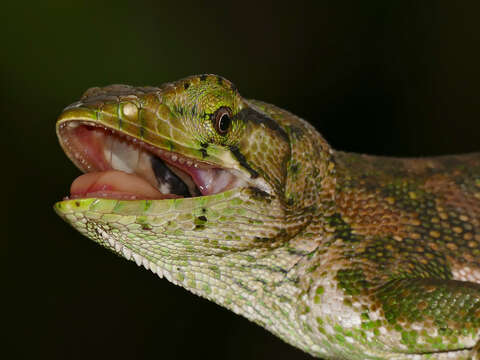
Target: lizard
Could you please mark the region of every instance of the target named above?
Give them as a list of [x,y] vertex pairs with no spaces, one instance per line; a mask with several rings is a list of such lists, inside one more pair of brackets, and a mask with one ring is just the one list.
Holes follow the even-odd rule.
[[78,101],[63,109],[55,128],[63,151],[84,174],[72,183],[69,196],[54,204],[54,210],[80,233],[121,256],[186,289],[251,320],[291,344],[318,358],[332,359],[480,359],[480,153],[423,158],[392,158],[335,151],[312,125],[292,113],[265,102],[243,98],[233,83],[222,77],[210,74],[189,77],[153,88],[116,85],[88,89]]

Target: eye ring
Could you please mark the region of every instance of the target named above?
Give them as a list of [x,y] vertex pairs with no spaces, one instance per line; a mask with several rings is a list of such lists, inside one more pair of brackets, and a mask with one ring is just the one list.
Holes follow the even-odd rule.
[[214,113],[213,120],[213,124],[216,132],[221,135],[225,135],[227,134],[231,127],[232,119],[232,113],[230,108],[226,107],[221,107]]

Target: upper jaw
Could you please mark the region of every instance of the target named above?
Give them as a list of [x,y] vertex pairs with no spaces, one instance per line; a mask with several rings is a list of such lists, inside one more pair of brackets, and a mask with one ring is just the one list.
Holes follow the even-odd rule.
[[[159,195],[151,196],[154,192],[147,192],[148,196],[136,194],[138,186],[133,184],[129,187],[125,181],[121,184],[132,199],[147,197],[159,199],[174,197],[190,197],[212,195],[235,188],[252,187],[258,188],[264,192],[271,193],[269,185],[261,178],[252,179],[245,172],[232,168],[228,168],[160,148],[134,137],[93,121],[75,118],[64,119],[58,122],[57,131],[60,143],[67,155],[83,172],[90,173],[117,170],[136,175],[157,190]],[[76,197],[119,197],[115,192],[105,193],[92,192],[82,188],[80,194],[74,194],[72,185],[72,194]]]

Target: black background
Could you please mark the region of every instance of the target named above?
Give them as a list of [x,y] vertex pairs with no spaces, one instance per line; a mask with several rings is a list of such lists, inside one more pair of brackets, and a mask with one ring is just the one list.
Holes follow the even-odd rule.
[[192,74],[217,73],[233,81],[244,96],[273,103],[310,120],[336,149],[396,156],[416,156],[479,151],[479,96],[479,2],[455,1],[328,1],[279,3],[252,1],[218,1],[198,2],[176,1],[10,1],[1,5],[0,72],[2,215],[0,258],[6,278],[1,288],[2,308],[2,358],[86,359],[90,358],[243,359],[309,359],[307,355],[289,346],[252,323],[165,281],[83,238],[53,213],[52,204],[67,194],[70,183],[79,173],[59,149],[54,130],[55,119],[64,107],[78,98],[87,87],[110,84],[156,85]]

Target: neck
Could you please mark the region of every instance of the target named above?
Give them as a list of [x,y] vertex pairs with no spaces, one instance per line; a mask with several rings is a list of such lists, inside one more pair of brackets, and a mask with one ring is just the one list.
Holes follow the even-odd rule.
[[199,295],[205,297],[266,328],[286,341],[308,349],[308,338],[302,335],[303,330],[299,328],[298,315],[304,309],[299,309],[299,300],[302,294],[296,270],[298,263],[304,260],[308,254],[308,248],[300,249],[299,244],[291,244],[296,247],[284,246],[271,250],[252,250],[229,254],[223,257],[214,260],[215,266],[208,269],[212,272],[203,283],[209,285],[190,290]]

